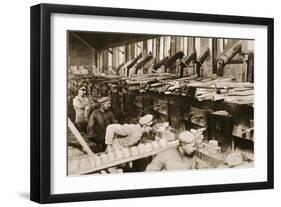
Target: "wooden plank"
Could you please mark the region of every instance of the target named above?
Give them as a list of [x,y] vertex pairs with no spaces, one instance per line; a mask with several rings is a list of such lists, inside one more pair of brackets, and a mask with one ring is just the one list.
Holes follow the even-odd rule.
[[214,94],[213,101],[224,100],[225,96],[225,94],[216,94],[215,96]]
[[254,90],[247,90],[245,91],[230,91],[226,94],[229,96],[245,96],[254,95]]
[[[164,147],[160,147],[159,149],[148,152],[142,153],[134,156],[130,156],[130,157],[117,160],[116,160],[112,162],[106,163],[99,166],[94,167],[86,170],[82,170],[74,172],[70,172],[69,175],[70,176],[74,176],[79,175],[92,173],[98,171],[112,167],[117,166],[121,164],[136,160],[140,159],[154,155],[158,154],[166,150],[177,147],[179,145],[179,141],[177,140],[173,141],[171,141],[166,144],[168,145]],[[86,156],[82,156],[81,158],[86,158]],[[95,156],[97,156],[96,154]]]
[[227,96],[225,99],[225,101],[231,101],[233,100],[244,101],[242,100],[249,101],[247,100],[252,101],[254,100],[254,96],[252,95],[248,95],[250,96]]
[[93,156],[94,156],[94,154],[91,150],[82,136],[75,126],[72,121],[68,118],[68,126],[70,130],[78,141],[83,148],[87,153],[88,155]]
[[254,84],[253,83],[245,82],[231,82],[227,83],[221,82],[222,83],[218,83],[215,85],[219,88],[221,87],[234,88],[254,88]]

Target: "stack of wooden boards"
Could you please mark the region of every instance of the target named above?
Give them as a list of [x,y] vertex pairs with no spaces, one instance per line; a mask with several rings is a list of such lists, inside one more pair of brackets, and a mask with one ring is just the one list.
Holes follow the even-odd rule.
[[223,100],[228,103],[242,104],[246,104],[250,105],[253,104],[254,100],[254,85],[253,83],[245,82],[234,82],[234,80],[230,77],[221,77],[213,80],[207,81],[193,81],[187,84],[187,87],[192,87],[196,88],[195,97],[196,99],[200,101],[207,100],[212,100],[214,101]]
[[[131,77],[113,76],[86,76],[88,77],[79,76],[80,82],[82,78],[93,85],[91,86],[98,85],[100,90],[102,88],[100,84],[107,85],[107,89],[111,90],[114,93],[125,93],[131,91],[135,91],[144,92],[148,91],[170,95],[176,95],[194,97],[199,101],[209,100],[216,101],[222,100],[228,103],[243,104],[252,105],[254,98],[254,83],[246,82],[236,82],[234,78],[230,76],[225,76],[221,77],[216,75],[216,74],[201,78],[196,75],[186,77],[178,78],[173,74],[169,73],[162,73],[156,74],[135,75]],[[92,92],[89,87],[89,92]],[[72,81],[74,77],[71,77]]]
[[220,77],[216,75],[212,75],[204,78],[199,78],[196,76],[192,76],[181,78],[172,78],[167,74],[163,74],[153,77],[142,77],[127,79],[126,82],[129,86],[129,90],[138,90],[143,93],[145,90],[172,95],[180,95],[184,96],[195,97],[199,101],[209,100],[216,101],[222,100],[228,103],[252,105],[254,100],[254,83],[244,82],[235,82],[234,78],[230,76]]

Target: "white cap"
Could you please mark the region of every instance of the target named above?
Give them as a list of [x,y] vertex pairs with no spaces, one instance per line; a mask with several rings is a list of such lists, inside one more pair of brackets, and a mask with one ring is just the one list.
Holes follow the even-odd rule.
[[144,116],[139,119],[139,123],[142,125],[151,125],[153,122],[153,115],[149,114],[148,114]]
[[178,136],[178,138],[179,140],[188,144],[189,143],[195,142],[195,138],[194,134],[188,131],[185,131],[181,132]]

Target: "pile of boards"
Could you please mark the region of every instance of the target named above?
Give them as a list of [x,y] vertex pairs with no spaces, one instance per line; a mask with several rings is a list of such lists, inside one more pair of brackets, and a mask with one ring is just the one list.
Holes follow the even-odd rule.
[[91,76],[85,77],[89,82],[93,81],[92,84],[106,84],[109,89],[114,93],[126,93],[130,91],[137,91],[142,93],[148,91],[162,94],[186,96],[195,98],[199,101],[209,100],[216,101],[222,100],[228,103],[241,104],[253,105],[254,97],[254,83],[246,82],[236,82],[234,78],[230,76],[218,76],[214,74],[203,78],[196,75],[186,77],[178,78],[174,74],[168,73],[148,74],[138,76],[125,77],[119,76]]
[[207,100],[211,100],[216,101],[223,100],[224,102],[238,104],[243,104],[252,105],[254,101],[254,85],[253,83],[245,82],[234,82],[233,78],[231,77],[221,77],[213,80],[207,81],[194,81],[187,84],[187,87],[192,87],[196,88],[195,97],[196,99],[200,101]]
[[235,82],[235,79],[229,76],[220,77],[216,75],[212,75],[204,78],[199,78],[196,76],[191,76],[187,77],[179,78],[172,77],[167,74],[160,75],[153,77],[139,77],[134,79],[130,79],[126,80],[127,85],[129,90],[139,90],[140,92],[149,91],[166,94],[173,95],[179,95],[184,96],[195,97],[199,101],[209,100],[216,101],[222,100],[228,103],[252,105],[254,100],[254,84],[249,82]]

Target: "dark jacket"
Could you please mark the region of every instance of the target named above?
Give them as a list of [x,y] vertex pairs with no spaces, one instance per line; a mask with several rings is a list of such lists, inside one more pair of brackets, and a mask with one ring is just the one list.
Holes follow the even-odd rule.
[[105,138],[105,134],[106,128],[109,124],[118,123],[118,122],[110,109],[104,112],[99,108],[92,112],[88,122],[88,127],[87,129],[88,133],[88,137],[90,137],[97,141],[98,142],[104,142]]

